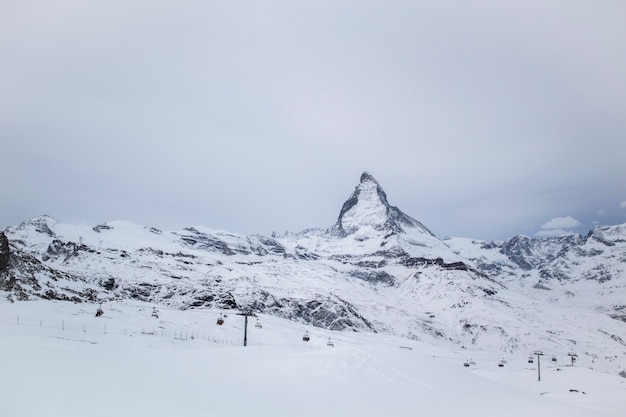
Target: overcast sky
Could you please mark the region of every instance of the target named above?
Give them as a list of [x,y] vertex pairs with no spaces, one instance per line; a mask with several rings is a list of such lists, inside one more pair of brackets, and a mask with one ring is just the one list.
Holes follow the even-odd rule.
[[370,172],[386,191],[390,203],[429,227],[436,235],[502,240],[518,234],[544,236],[572,231],[584,234],[596,224],[626,223],[626,1],[525,0],[521,1],[322,1],[2,0],[0,9],[0,229],[45,213],[66,223],[93,224],[120,219],[169,230],[196,225],[246,234],[279,232],[331,227],[364,170]]

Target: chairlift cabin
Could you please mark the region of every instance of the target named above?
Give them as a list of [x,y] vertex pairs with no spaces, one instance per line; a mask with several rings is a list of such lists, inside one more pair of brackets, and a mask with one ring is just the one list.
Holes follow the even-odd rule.
[[557,360],[556,356],[553,355],[551,359],[553,362],[556,362]]
[[467,361],[465,361],[463,365],[465,367],[469,367],[470,365],[471,364]]
[[255,324],[255,328],[262,329],[262,325],[261,324],[258,320],[258,317],[257,320]]
[[220,326],[224,324],[224,317],[223,319],[222,314],[220,314],[220,316],[217,320],[217,325],[221,325]]
[[310,339],[309,334],[308,336],[308,331],[306,331],[302,339],[304,342],[308,342]]
[[103,315],[104,314],[103,310],[100,305],[97,310],[95,317],[99,317]]
[[334,347],[334,343],[332,342],[330,338],[329,337],[327,344],[328,347]]
[[154,306],[152,312],[151,316],[155,318],[159,318],[159,314],[158,314],[159,312]]
[[501,360],[498,365],[498,367],[504,367],[504,365],[506,362],[507,361]]
[[476,364],[474,360],[472,359],[471,358],[469,362],[471,366],[472,365],[475,365]]
[[531,356],[529,356],[528,359],[528,363],[532,364],[533,362],[534,364],[534,358]]

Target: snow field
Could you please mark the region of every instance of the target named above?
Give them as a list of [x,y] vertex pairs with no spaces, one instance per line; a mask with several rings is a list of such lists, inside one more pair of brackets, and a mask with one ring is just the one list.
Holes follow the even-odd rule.
[[[555,366],[544,356],[542,363],[542,381],[538,383],[536,365],[525,363],[526,357],[508,356],[505,368],[496,367],[501,355],[487,352],[471,352],[379,334],[332,332],[264,315],[258,317],[263,329],[255,328],[256,319],[250,317],[248,327],[248,347],[242,347],[244,318],[229,310],[223,327],[215,324],[220,311],[160,309],[159,319],[151,317],[152,306],[134,302],[104,304],[105,316],[94,318],[96,305],[43,301],[0,303],[0,356],[5,359],[0,380],[0,415],[9,417],[32,416],[239,416],[344,416],[348,415],[371,416],[504,416],[621,416],[626,408],[626,379],[564,364],[565,357]],[[470,354],[476,363],[467,369],[462,365]],[[302,342],[303,331],[309,331],[311,342]],[[325,346],[330,338],[334,344],[333,348]]]

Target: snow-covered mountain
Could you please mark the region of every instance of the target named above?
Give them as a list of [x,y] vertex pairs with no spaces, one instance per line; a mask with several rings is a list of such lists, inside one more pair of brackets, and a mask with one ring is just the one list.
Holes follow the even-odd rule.
[[386,333],[418,341],[450,345],[459,349],[526,354],[538,349],[562,357],[573,351],[581,364],[602,371],[618,373],[626,370],[626,324],[624,320],[626,304],[626,225],[597,227],[586,236],[540,239],[518,236],[501,243],[454,238],[443,241],[432,234],[425,226],[388,203],[384,190],[370,174],[364,172],[357,187],[341,208],[336,224],[327,229],[314,229],[278,236],[242,235],[195,226],[169,232],[122,221],[113,221],[91,227],[59,223],[48,215],[29,220],[0,234],[0,288],[12,299],[44,298],[94,303],[123,299],[134,299],[179,309],[197,308],[250,310],[328,329]]

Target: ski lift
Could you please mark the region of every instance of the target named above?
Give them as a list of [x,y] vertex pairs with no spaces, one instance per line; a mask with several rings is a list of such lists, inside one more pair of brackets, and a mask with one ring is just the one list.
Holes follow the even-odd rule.
[[156,307],[153,307],[152,313],[151,316],[155,318],[159,318],[158,309],[157,311]]
[[529,356],[528,359],[528,363],[532,364],[533,362],[534,364],[534,358],[531,356]]
[[330,338],[329,337],[327,344],[328,347],[334,347],[334,343],[332,342]]
[[306,331],[302,339],[304,342],[308,342],[310,339],[309,334],[308,336],[308,331]]
[[258,320],[258,317],[257,320],[255,324],[255,328],[262,329],[262,325],[261,324]]
[[469,364],[471,365],[475,365],[476,364],[474,360],[472,359],[470,359]]
[[557,362],[557,359],[555,355],[553,355],[551,359],[553,362]]
[[104,313],[101,307],[101,305],[100,305],[97,310],[95,317],[99,317],[103,315]]
[[504,365],[506,362],[505,360],[501,360],[498,365],[498,367],[504,367]]
[[223,318],[221,313],[220,312],[220,316],[217,320],[217,325],[221,325],[220,326],[224,324],[224,318]]
[[469,367],[470,365],[471,364],[467,361],[465,361],[463,365],[465,367]]

